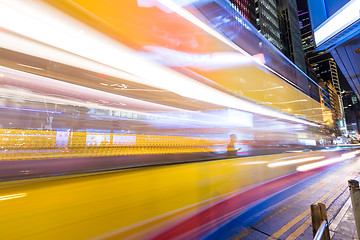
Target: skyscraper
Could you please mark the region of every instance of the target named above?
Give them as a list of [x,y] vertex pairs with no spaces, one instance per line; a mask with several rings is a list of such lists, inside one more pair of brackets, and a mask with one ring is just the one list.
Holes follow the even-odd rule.
[[255,0],[255,8],[256,24],[255,26],[261,34],[267,38],[272,44],[282,51],[283,47],[281,40],[279,21],[279,17],[278,13],[276,0]]
[[298,13],[299,23],[301,35],[303,51],[304,51],[305,56],[309,56],[311,54],[315,51],[315,46],[313,38],[311,25],[309,15],[307,11],[299,10]]
[[331,81],[338,95],[342,94],[341,93],[341,92],[338,75],[336,62],[335,61],[332,57],[330,53],[326,52],[313,57],[309,59],[312,64],[312,66],[318,77],[319,77],[325,80]]
[[323,0],[321,1],[307,0],[310,16],[310,18],[314,34],[314,38],[317,50],[326,50],[330,52],[356,95],[360,100],[360,70],[359,57],[360,23],[360,6],[359,1],[339,0]]
[[[322,81],[320,84],[320,86],[328,92],[328,95],[329,103],[331,107],[331,111],[333,122],[339,125],[339,121],[341,121],[342,120],[344,116],[343,115],[342,103],[341,102],[340,95],[338,95],[336,90],[333,85],[330,81]],[[340,126],[333,126],[338,130],[336,131],[340,130],[339,127]],[[337,132],[338,135],[340,132]]]
[[249,22],[255,26],[262,35],[266,38],[276,47],[298,67],[304,72],[306,72],[306,66],[301,41],[301,36],[297,11],[297,7],[296,2],[289,0],[228,0]]
[[[327,106],[331,108],[332,117],[334,122],[338,123],[338,129],[340,128],[341,122],[344,122],[344,116],[342,102],[341,92],[336,64],[330,53],[325,51],[314,51],[316,50],[314,41],[313,36],[311,23],[308,12],[301,10],[299,13],[299,22],[301,33],[302,43],[302,47],[305,54],[306,61],[308,65],[307,73],[321,86],[327,91],[327,96],[324,96],[323,102],[328,105]],[[343,130],[346,132],[346,129]]]
[[255,5],[256,27],[260,33],[264,36],[274,45],[297,66],[303,71],[306,72],[306,68],[303,51],[301,45],[301,37],[297,12],[297,4],[290,0],[255,0]]
[[255,4],[254,0],[229,0],[242,15],[243,16],[253,25],[255,26],[256,25],[255,8]]
[[315,46],[312,33],[312,29],[310,21],[308,12],[303,11],[299,11],[299,20],[302,42],[302,46],[305,56],[310,64],[312,68],[315,72],[318,79],[322,79],[325,81],[331,81],[339,96],[341,95],[341,91],[340,86],[336,63],[330,53],[325,51],[315,51]]
[[346,119],[347,129],[350,136],[355,136],[360,133],[360,106],[357,98],[354,92],[352,91],[343,91],[342,94],[343,98],[344,110]]
[[297,6],[295,1],[287,0],[279,0],[278,3],[279,18],[280,22],[281,39],[283,46],[283,53],[303,71],[306,72],[306,68],[304,54],[302,46],[302,40],[300,30],[298,15]]

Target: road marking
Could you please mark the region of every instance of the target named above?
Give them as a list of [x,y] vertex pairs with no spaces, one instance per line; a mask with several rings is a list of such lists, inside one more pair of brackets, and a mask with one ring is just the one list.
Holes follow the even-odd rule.
[[[263,224],[267,221],[284,211],[290,207],[294,205],[300,201],[304,199],[305,199],[311,195],[316,192],[323,187],[326,183],[321,183],[309,193],[300,198],[297,198],[296,201],[293,202],[284,207],[272,215],[268,217],[258,224],[257,225],[256,227],[258,227]],[[286,198],[281,201],[275,204],[278,205],[288,200],[290,198]],[[310,188],[307,188],[305,189],[296,195],[300,195],[307,191]],[[260,214],[272,207],[274,206],[272,206],[260,212]]]
[[[286,240],[291,240],[296,239],[311,225],[311,215],[303,224],[287,237]],[[336,199],[339,196],[344,192],[347,187],[347,185],[344,185],[341,189],[341,190],[336,193],[338,194],[334,194],[326,203],[327,206],[331,205]],[[317,202],[321,202],[325,200],[326,199],[321,200],[321,199]],[[331,235],[330,238],[332,237]],[[310,210],[309,211],[310,213]]]
[[285,239],[286,240],[293,240],[297,239],[297,237],[301,235],[311,224],[311,218],[309,217],[304,223]]
[[[278,238],[292,227],[297,223],[310,214],[310,208],[307,209],[307,210],[302,213],[285,225],[280,229],[269,237],[267,240],[271,240],[273,238]],[[323,201],[336,191],[342,184],[341,182],[340,184],[336,185],[333,189],[323,196],[322,198],[318,200],[318,202],[322,202]]]
[[[312,194],[316,192],[323,187],[326,183],[324,181],[323,183],[316,185],[318,186],[311,191],[311,192],[306,194],[302,197],[297,199],[296,201],[289,204],[278,211],[272,215],[263,220],[254,227],[258,227],[265,223],[267,221],[279,214],[288,208],[292,206],[298,202],[306,198]],[[267,211],[275,205],[280,205],[286,201],[288,201],[289,197],[288,197],[265,209],[253,216],[256,217],[262,214]],[[240,233],[240,234],[234,237],[234,239],[239,239],[243,238],[251,232],[252,231],[248,228]],[[301,195],[305,193],[307,190],[313,186],[311,186],[303,190],[299,193],[296,195]]]

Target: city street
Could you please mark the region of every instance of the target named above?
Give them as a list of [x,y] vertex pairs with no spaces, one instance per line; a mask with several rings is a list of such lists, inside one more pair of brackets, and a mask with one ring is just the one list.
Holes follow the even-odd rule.
[[332,167],[275,195],[263,202],[255,206],[214,233],[206,238],[209,239],[247,239],[251,240],[258,239],[312,239],[312,231],[310,211],[310,204],[323,203],[327,206],[327,214],[330,225],[330,233],[331,239],[355,239],[356,229],[352,211],[350,194],[348,186],[348,180],[353,179],[359,180],[360,158],[358,157]]

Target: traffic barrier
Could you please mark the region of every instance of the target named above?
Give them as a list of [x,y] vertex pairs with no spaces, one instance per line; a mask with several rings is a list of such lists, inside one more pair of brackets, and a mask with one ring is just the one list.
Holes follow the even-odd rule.
[[350,192],[351,200],[353,211],[356,227],[356,229],[359,237],[360,227],[360,195],[359,182],[353,179],[348,181],[349,190]]
[[314,240],[330,240],[330,235],[329,231],[328,222],[326,211],[326,207],[324,203],[319,203],[317,204],[312,204],[310,207],[311,211],[312,225]]

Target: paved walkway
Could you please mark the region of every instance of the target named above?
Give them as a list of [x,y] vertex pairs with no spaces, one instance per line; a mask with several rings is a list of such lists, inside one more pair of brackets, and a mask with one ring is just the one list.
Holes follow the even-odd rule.
[[357,235],[354,217],[353,210],[351,204],[351,198],[349,197],[345,204],[343,206],[341,210],[332,222],[330,222],[330,238],[333,240],[342,240],[353,239],[357,239]]

